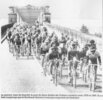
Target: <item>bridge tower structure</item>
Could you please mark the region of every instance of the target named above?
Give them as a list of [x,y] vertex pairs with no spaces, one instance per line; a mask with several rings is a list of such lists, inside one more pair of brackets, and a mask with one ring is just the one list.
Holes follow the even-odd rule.
[[9,24],[13,24],[17,22],[17,15],[15,11],[15,8],[11,6],[12,7],[8,7],[12,10],[11,11],[8,15],[8,22]]
[[49,11],[49,6],[38,7],[30,5],[26,5],[28,6],[20,7],[12,7],[14,6],[9,7],[12,11],[12,12],[8,14],[9,19],[9,23],[13,23],[20,22],[18,23],[23,22],[25,22],[29,24],[33,24],[36,22],[34,21],[39,21],[41,24],[46,23],[50,23],[51,21],[51,13]]

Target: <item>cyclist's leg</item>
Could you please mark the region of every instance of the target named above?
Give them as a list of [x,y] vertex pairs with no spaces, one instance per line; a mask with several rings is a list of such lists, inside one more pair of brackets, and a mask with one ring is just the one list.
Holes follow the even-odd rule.
[[44,67],[44,63],[45,55],[43,53],[42,58],[42,67]]
[[30,57],[31,53],[31,43],[28,43],[28,54]]
[[96,85],[97,73],[97,65],[94,65],[94,72],[93,76],[94,74],[93,81],[93,90],[95,90]]
[[51,76],[53,74],[53,70],[54,62],[52,59],[51,62],[50,70]]
[[96,64],[94,68],[95,74],[94,72],[95,76],[95,81],[96,83],[97,75],[97,66]]
[[90,88],[91,91],[94,91],[94,79],[95,81],[94,74],[94,65],[90,65],[90,71],[89,76]]
[[18,57],[18,45],[15,45],[16,56],[16,60]]
[[73,62],[71,61],[69,61],[69,67],[68,69],[69,73],[70,78],[71,76],[72,70]]
[[68,81],[70,84],[72,77],[72,70],[73,62],[71,61],[69,61],[68,72]]

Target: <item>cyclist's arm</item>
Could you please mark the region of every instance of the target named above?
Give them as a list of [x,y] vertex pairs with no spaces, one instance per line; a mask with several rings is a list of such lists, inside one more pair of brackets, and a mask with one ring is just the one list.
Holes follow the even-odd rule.
[[70,60],[70,52],[68,52],[68,60]]
[[87,60],[86,64],[88,64],[89,60],[89,56],[86,56]]
[[99,53],[100,52],[96,52],[98,58],[97,58],[99,62],[100,66],[101,64],[101,57]]
[[87,51],[86,55],[87,63],[87,65],[89,61],[90,51]]
[[98,56],[98,60],[100,65],[101,65],[101,58],[102,57]]

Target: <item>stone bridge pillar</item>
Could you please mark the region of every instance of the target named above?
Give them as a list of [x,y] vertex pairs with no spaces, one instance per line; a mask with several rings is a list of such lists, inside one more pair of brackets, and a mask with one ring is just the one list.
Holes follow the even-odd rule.
[[13,24],[17,22],[17,13],[16,15],[14,7],[9,7],[12,11],[12,12],[8,14],[8,18],[9,24]]
[[51,23],[51,13],[49,11],[49,6],[46,6],[43,14],[43,22]]

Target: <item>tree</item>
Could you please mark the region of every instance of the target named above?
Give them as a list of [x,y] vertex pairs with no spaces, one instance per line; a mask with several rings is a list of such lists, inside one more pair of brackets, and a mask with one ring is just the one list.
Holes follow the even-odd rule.
[[82,25],[81,29],[79,30],[83,33],[89,34],[89,31],[87,27],[88,26]]
[[102,38],[102,33],[95,33],[94,35],[98,37]]

